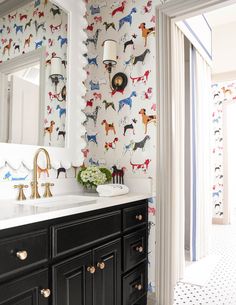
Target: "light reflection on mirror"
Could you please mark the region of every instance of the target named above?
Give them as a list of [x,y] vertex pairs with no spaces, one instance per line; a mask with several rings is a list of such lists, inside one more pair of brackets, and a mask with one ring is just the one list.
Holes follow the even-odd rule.
[[[22,144],[65,147],[66,125],[66,88],[67,74],[68,16],[66,12],[52,2],[48,1],[24,1],[25,5],[19,8],[19,0],[11,1],[11,3],[15,3],[3,17],[1,13],[1,7],[4,3],[0,4],[0,142]],[[54,57],[57,58],[58,82],[55,86],[55,66],[51,64]]]

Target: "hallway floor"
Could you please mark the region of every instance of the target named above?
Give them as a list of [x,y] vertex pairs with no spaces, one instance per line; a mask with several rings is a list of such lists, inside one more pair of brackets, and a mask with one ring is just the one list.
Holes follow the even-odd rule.
[[175,292],[175,300],[174,305],[236,305],[236,221],[231,225],[226,226],[222,225],[214,225],[212,232],[212,248],[211,253],[220,256],[220,259],[212,274],[208,283],[204,287],[183,283],[178,283]]

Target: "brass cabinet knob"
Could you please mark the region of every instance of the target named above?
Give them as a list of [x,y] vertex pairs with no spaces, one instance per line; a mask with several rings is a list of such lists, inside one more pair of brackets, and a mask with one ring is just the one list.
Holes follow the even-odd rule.
[[138,216],[137,214],[135,218],[140,221],[144,220],[143,219],[143,215],[139,214]]
[[40,291],[41,295],[45,298],[48,298],[51,294],[51,293],[50,289],[43,289]]
[[22,261],[26,260],[28,256],[28,255],[27,251],[24,250],[16,252],[16,254],[17,258],[18,258]]
[[135,290],[136,289],[140,291],[144,288],[143,287],[141,284],[136,284],[135,286]]
[[142,253],[144,250],[145,249],[141,246],[137,246],[136,249],[137,252]]
[[87,271],[92,274],[94,274],[96,272],[96,268],[93,266],[91,266],[87,268]]
[[105,269],[105,263],[103,262],[99,262],[98,264],[97,262],[97,267],[102,270]]

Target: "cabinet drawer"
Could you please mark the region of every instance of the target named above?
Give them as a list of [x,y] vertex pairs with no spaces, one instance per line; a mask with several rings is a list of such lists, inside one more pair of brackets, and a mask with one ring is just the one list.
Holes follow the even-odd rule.
[[125,236],[124,239],[124,271],[126,271],[130,269],[145,259],[147,254],[147,232],[146,228],[145,228],[133,233]]
[[43,270],[32,273],[28,275],[12,281],[6,282],[0,285],[0,304],[3,305],[47,305],[50,303],[51,295],[49,298],[45,298],[42,293],[44,289],[49,289],[48,270],[44,268]]
[[92,245],[107,238],[115,236],[121,232],[121,211],[116,211],[114,212],[108,213],[75,221],[68,223],[58,225],[53,227],[53,255],[54,257],[76,250]]
[[43,262],[47,261],[48,257],[48,230],[43,230],[31,233],[15,236],[11,238],[1,239],[0,242],[0,277],[9,273],[17,271],[23,268],[29,267]]
[[144,263],[133,271],[125,276],[123,279],[123,305],[129,305],[138,304],[138,300],[146,295],[147,291],[147,267],[145,263]]
[[143,204],[133,207],[124,209],[123,212],[123,230],[125,231],[139,226],[147,222],[147,204],[144,202]]

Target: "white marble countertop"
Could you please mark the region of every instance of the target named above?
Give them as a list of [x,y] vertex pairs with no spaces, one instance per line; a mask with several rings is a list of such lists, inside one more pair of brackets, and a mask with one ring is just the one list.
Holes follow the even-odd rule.
[[75,204],[67,204],[58,206],[48,207],[39,207],[31,206],[27,205],[27,201],[23,203],[12,200],[0,200],[0,230],[19,226],[51,219],[72,215],[99,209],[106,208],[113,206],[117,206],[122,204],[129,203],[149,198],[154,196],[151,194],[147,194],[130,193],[121,196],[111,197],[102,197],[94,196],[90,194],[77,194],[75,195],[93,196],[94,200],[79,203]]

